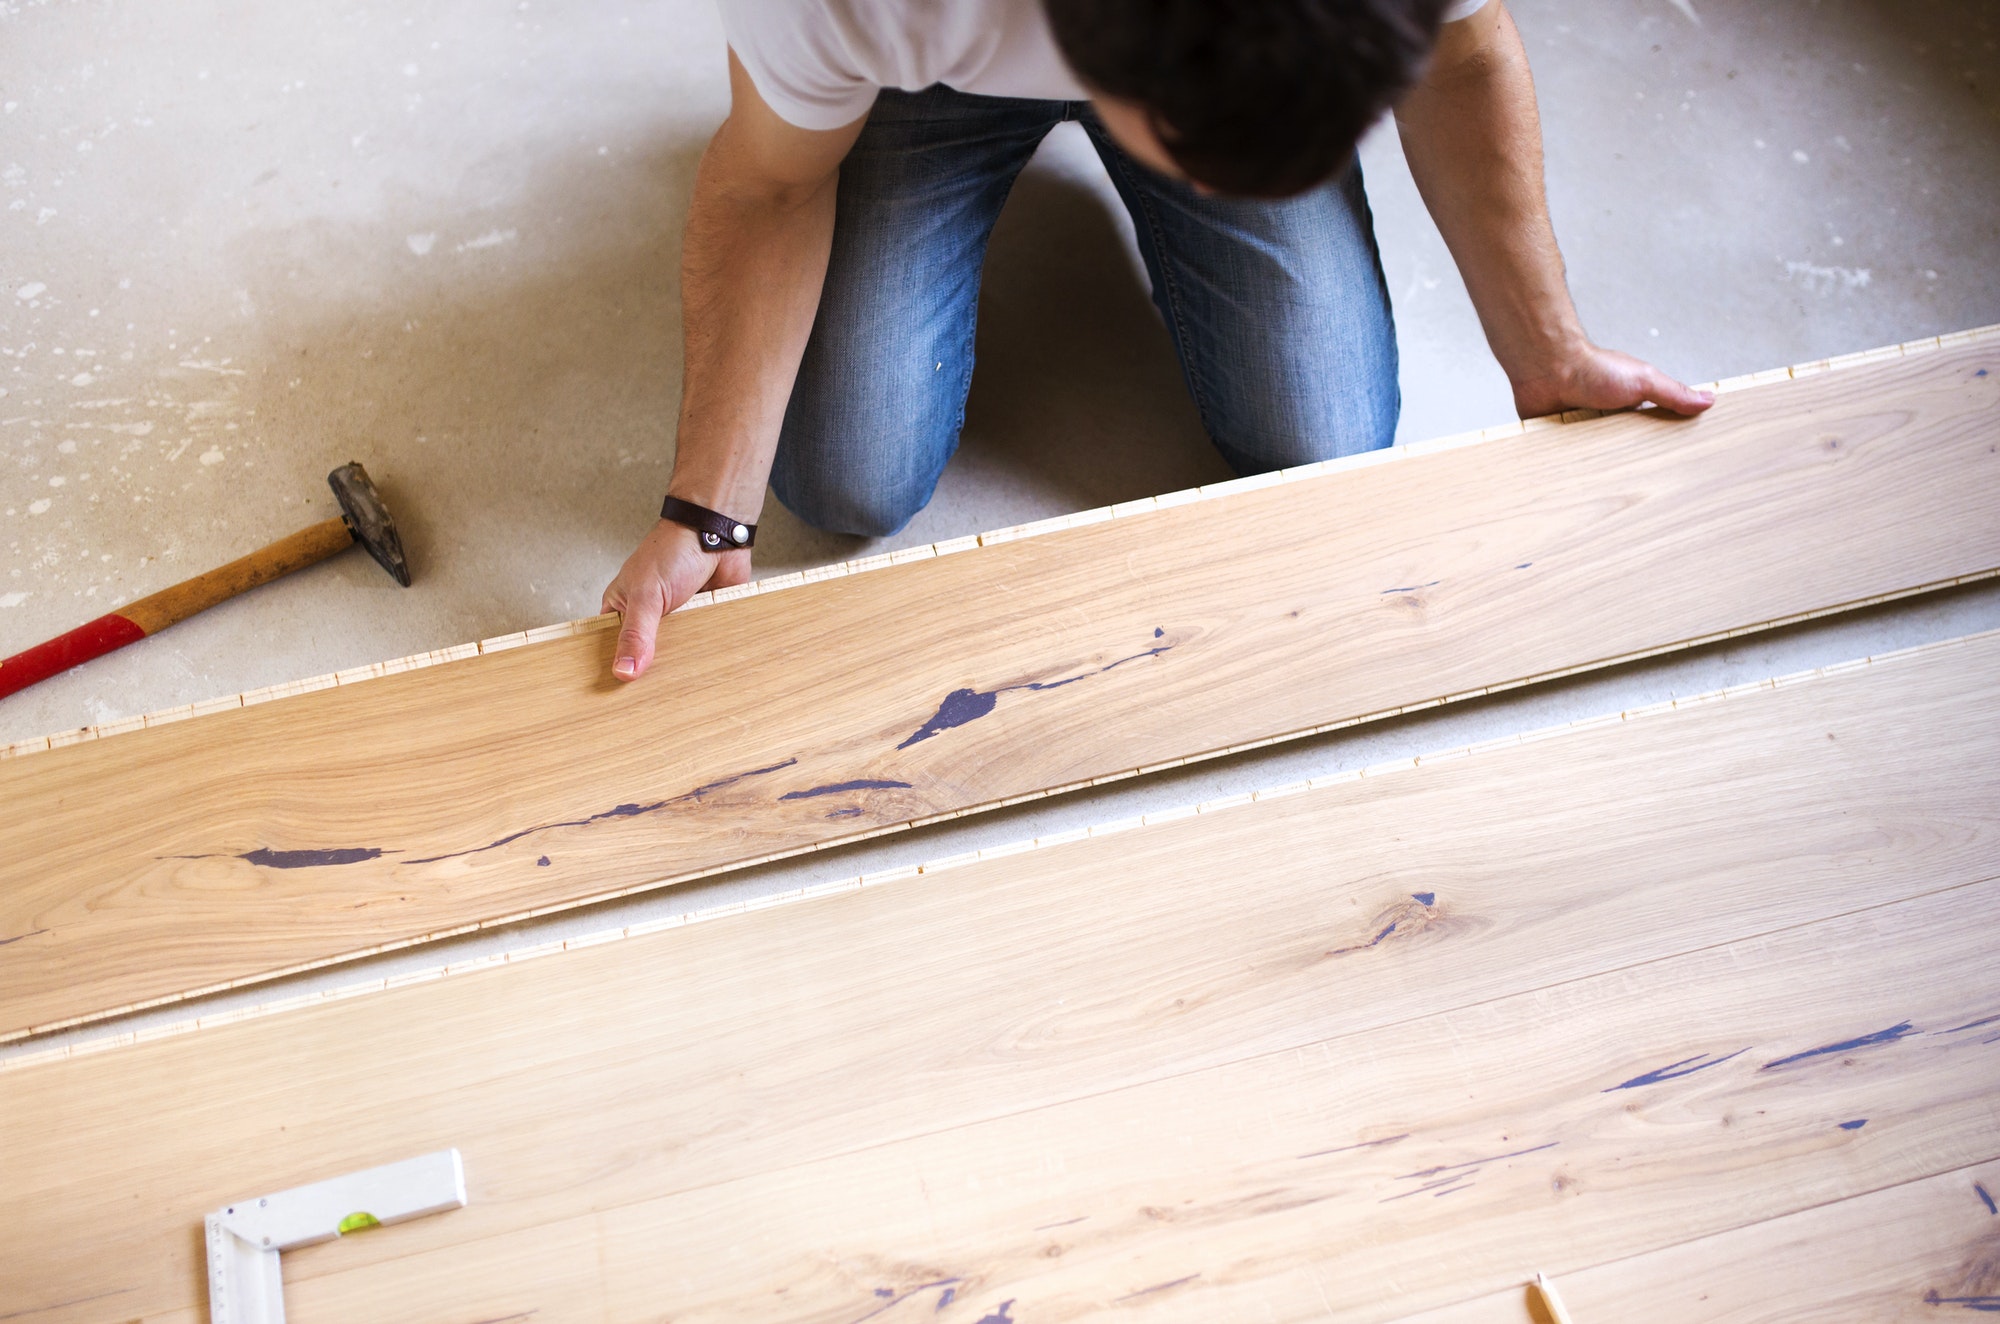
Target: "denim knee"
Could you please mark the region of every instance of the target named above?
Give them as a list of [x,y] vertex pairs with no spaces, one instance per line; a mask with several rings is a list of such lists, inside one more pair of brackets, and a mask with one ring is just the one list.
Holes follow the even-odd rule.
[[789,510],[811,525],[827,531],[867,537],[887,537],[900,531],[928,502],[958,443],[968,365],[929,362],[898,372],[896,361],[909,355],[885,355],[865,370],[827,372],[811,353],[787,409],[770,478],[772,490]]
[[785,507],[821,529],[872,537],[896,534],[926,505],[957,445],[973,363],[976,304],[987,238],[1017,173],[1065,112],[1064,102],[977,97],[940,87],[917,93],[883,92],[840,172],[834,233],[817,316],[792,389],[771,476],[771,487]]
[[1155,175],[1130,160],[1092,116],[1084,123],[1136,225],[1141,252],[1197,411],[1219,452],[1241,474],[1259,473],[1372,450],[1393,444],[1400,404],[1394,322],[1359,167],[1305,194],[1279,201],[1217,197]]
[[[1401,403],[1392,342],[1387,342],[1390,353],[1382,354],[1380,345],[1365,347],[1376,352],[1354,355],[1369,361],[1348,366],[1336,376],[1322,364],[1309,365],[1289,380],[1265,380],[1262,391],[1213,392],[1202,412],[1214,445],[1236,472],[1246,475],[1308,464],[1388,447],[1394,443]],[[1310,372],[1306,387],[1299,390],[1300,379]]]
[[870,482],[861,474],[821,476],[806,480],[775,465],[770,479],[771,490],[789,511],[811,526],[824,531],[868,538],[885,538],[900,532],[929,501],[930,489],[917,491],[906,485],[892,489]]

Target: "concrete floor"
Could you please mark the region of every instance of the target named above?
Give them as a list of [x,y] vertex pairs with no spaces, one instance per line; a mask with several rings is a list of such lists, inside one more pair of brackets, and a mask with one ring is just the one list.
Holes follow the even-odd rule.
[[[354,552],[0,704],[0,743],[595,612],[601,587],[652,520],[670,463],[679,361],[676,248],[694,163],[724,107],[720,31],[707,0],[663,4],[436,0],[421,6],[5,2],[0,18],[0,656],[331,513],[324,472],[350,457],[366,462],[398,515],[418,580],[405,591]],[[1541,85],[1552,206],[1585,322],[1596,337],[1698,381],[2000,320],[2000,13],[1986,0],[1514,0]],[[768,503],[757,568],[763,575],[1179,488],[1225,476],[1194,417],[1130,249],[1127,224],[1080,133],[1058,132],[1023,179],[994,239],[966,437],[934,503],[899,537],[878,543],[816,534]],[[935,829],[630,905],[676,909],[1038,832],[1451,744],[2000,623],[2000,591],[1976,590],[1134,785],[1091,798]],[[1401,333],[1406,439],[1478,427],[1510,416],[1509,394],[1390,133],[1377,132],[1362,152]],[[625,922],[616,907],[550,922],[575,929]]]

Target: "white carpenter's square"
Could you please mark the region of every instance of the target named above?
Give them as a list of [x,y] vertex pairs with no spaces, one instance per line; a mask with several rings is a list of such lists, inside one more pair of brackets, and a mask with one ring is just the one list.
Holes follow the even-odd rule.
[[461,1157],[456,1149],[449,1149],[234,1203],[205,1217],[211,1324],[284,1324],[280,1251],[333,1239],[360,1229],[464,1207],[467,1202]]

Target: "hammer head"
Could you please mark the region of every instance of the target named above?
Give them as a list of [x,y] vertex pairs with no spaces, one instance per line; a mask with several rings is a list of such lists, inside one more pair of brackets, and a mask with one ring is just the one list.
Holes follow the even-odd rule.
[[396,527],[379,494],[360,462],[350,462],[329,473],[328,481],[341,507],[344,520],[355,541],[361,545],[403,586],[411,585],[411,576]]

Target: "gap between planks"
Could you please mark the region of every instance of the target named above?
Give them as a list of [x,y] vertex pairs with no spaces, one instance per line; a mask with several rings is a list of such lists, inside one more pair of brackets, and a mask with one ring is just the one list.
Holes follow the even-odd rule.
[[[1573,410],[1251,476],[815,568],[694,595],[680,611],[979,548],[1382,463],[1436,453],[1605,416],[1608,411]],[[614,628],[619,617],[610,613],[535,628],[1,745],[0,758],[16,757],[201,716],[525,646]],[[2000,338],[1999,323],[1785,367],[1745,374],[1706,384],[1702,389],[1728,392]],[[1688,647],[1999,575],[1995,570],[1693,640],[1672,647]],[[1194,757],[1215,757],[1333,729],[1323,726]],[[1366,721],[1489,692],[1484,689],[1352,720]],[[1580,667],[1514,682],[1526,685],[1587,669]],[[1644,653],[1589,666],[1609,665],[1653,655]],[[1004,801],[981,808],[999,807],[1019,801]]]
[[[0,1057],[0,1072],[12,1071],[337,1001],[722,919],[935,874],[966,865],[1230,809],[1555,738],[1581,730],[1653,718],[1686,709],[1951,651],[2000,636],[2000,629],[1938,641],[1518,733],[1468,745],[1380,763],[1300,781],[931,860],[922,863],[799,888],[386,977],[372,979],[135,1030],[90,1037],[74,1044]],[[106,1014],[121,1015],[222,992],[238,985],[225,985]],[[487,927],[474,925],[378,948],[371,955]],[[260,977],[258,981],[302,973],[330,961]],[[767,862],[759,859],[732,869]]]

